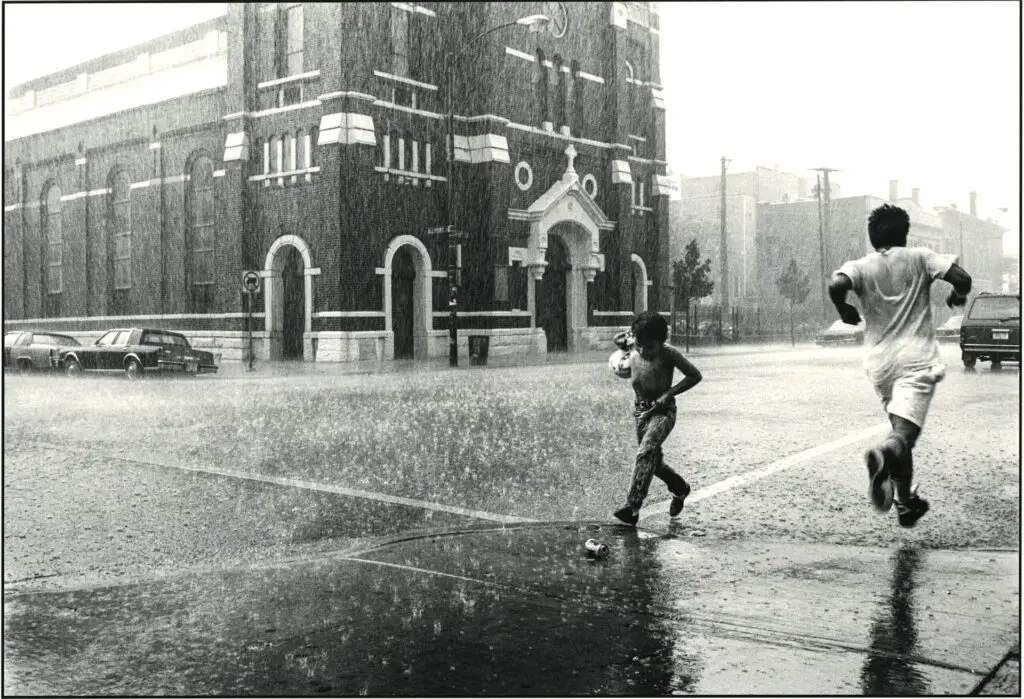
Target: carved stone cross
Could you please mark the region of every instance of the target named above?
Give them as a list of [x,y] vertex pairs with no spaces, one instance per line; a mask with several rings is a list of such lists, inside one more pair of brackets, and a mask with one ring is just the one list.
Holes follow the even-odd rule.
[[571,142],[563,153],[567,156],[568,162],[566,172],[568,174],[570,173],[575,174],[574,165],[574,160],[577,155],[577,152]]

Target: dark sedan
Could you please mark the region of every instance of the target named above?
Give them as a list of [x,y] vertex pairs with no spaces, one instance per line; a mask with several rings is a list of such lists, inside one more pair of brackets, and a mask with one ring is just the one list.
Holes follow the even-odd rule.
[[62,347],[68,348],[82,345],[74,338],[63,334],[44,331],[10,331],[4,335],[3,364],[5,369],[12,368],[22,372],[37,370],[48,370],[54,368],[51,359],[51,355]]
[[849,325],[838,319],[828,328],[822,332],[817,334],[815,341],[819,346],[852,344],[856,345],[863,344],[864,338],[864,325],[863,321],[856,326]]
[[77,376],[84,372],[123,373],[131,380],[136,380],[147,374],[175,373],[196,374],[216,373],[217,368],[212,352],[192,348],[185,336],[176,332],[157,329],[128,328],[110,330],[89,346],[60,350],[59,362],[68,376]]

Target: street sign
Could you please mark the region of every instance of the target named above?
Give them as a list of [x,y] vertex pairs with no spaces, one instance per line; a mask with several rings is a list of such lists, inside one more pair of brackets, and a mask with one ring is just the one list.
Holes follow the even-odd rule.
[[441,235],[451,233],[454,227],[450,225],[446,226],[436,227],[430,227],[427,231],[428,235]]
[[243,273],[242,281],[244,290],[251,293],[255,293],[260,290],[261,282],[261,277],[257,272],[249,270]]

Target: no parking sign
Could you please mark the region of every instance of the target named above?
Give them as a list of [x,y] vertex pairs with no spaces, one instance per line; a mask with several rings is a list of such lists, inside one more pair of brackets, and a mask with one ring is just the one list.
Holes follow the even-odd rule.
[[243,289],[248,292],[252,293],[256,293],[260,290],[261,282],[261,276],[255,271],[250,271],[243,272]]

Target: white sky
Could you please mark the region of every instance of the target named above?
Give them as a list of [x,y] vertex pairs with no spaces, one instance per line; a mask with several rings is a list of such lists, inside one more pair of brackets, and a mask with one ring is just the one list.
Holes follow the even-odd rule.
[[[1020,250],[1020,6],[1014,1],[985,2],[661,2],[661,74],[667,106],[667,159],[675,172],[693,176],[719,174],[721,156],[731,157],[730,172],[743,172],[762,164],[813,177],[808,168],[823,166],[843,170],[831,176],[845,195],[868,194],[887,197],[889,179],[898,179],[901,197],[919,187],[924,206],[955,204],[966,211],[969,191],[978,191],[979,215],[993,217],[1011,229],[1003,243],[1007,250]],[[9,86],[185,27],[224,13],[224,3],[73,4],[45,3],[24,5],[4,4],[4,79]]]

